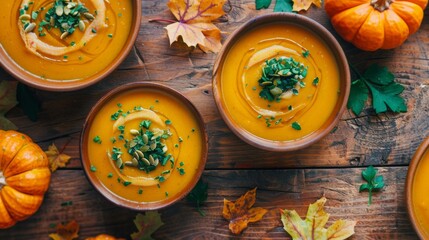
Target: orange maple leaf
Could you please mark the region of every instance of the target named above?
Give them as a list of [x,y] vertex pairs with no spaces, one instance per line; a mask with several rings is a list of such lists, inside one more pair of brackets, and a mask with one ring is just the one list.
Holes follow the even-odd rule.
[[54,240],[71,240],[76,239],[80,236],[78,235],[79,229],[79,224],[74,220],[72,220],[66,225],[61,224],[57,225],[57,232],[55,233],[49,234],[49,237]]
[[311,5],[312,4],[313,4],[320,8],[322,3],[322,0],[293,0],[294,4],[293,5],[293,11],[299,12],[299,11],[303,10],[307,11]]
[[252,208],[256,200],[256,188],[250,190],[244,195],[242,196],[234,202],[224,199],[223,216],[226,219],[230,221],[229,226],[230,231],[235,234],[239,234],[247,227],[248,223],[252,222],[256,222],[262,219],[262,217],[266,214],[267,210],[263,208],[258,207],[256,208]]
[[170,0],[167,5],[177,20],[176,22],[170,20],[154,19],[150,21],[161,21],[174,22],[165,27],[169,37],[170,44],[180,39],[179,37],[190,47],[200,47],[205,52],[219,52],[221,47],[221,31],[211,22],[224,15],[223,6],[226,0]]
[[45,152],[49,160],[50,168],[51,172],[55,172],[56,171],[58,167],[65,167],[66,165],[69,161],[71,157],[58,151],[58,150],[54,143],[52,143]]

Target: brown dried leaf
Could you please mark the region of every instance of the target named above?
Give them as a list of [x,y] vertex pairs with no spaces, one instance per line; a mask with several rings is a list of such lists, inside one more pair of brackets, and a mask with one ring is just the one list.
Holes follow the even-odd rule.
[[65,154],[59,152],[55,144],[53,143],[52,143],[45,152],[49,160],[51,173],[56,171],[58,167],[65,167],[68,163],[71,157]]
[[49,234],[49,237],[54,240],[71,240],[76,239],[80,236],[78,235],[79,229],[79,224],[74,220],[72,221],[70,221],[67,225],[59,224],[57,226],[57,231],[58,232]]
[[165,27],[168,33],[170,44],[176,41],[181,37],[184,43],[185,43],[190,47],[194,47],[198,46],[205,52],[219,52],[221,47],[221,34],[219,29],[213,24],[211,22],[224,15],[223,6],[226,0],[196,0],[192,1],[186,0],[170,0],[167,5],[178,21]]
[[244,195],[242,196],[234,202],[229,201],[224,198],[223,217],[230,221],[229,228],[233,234],[239,234],[247,227],[248,223],[252,222],[256,222],[262,219],[262,217],[266,214],[267,210],[259,207],[255,208],[252,208],[256,200],[256,188],[250,190]]
[[307,11],[311,5],[312,4],[313,4],[320,8],[322,3],[322,0],[293,0],[294,4],[293,5],[293,11],[299,12],[299,11],[303,10]]

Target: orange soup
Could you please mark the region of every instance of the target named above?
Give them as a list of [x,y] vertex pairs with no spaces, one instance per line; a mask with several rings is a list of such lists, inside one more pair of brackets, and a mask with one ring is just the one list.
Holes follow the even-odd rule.
[[193,180],[200,169],[204,153],[202,132],[193,112],[187,106],[174,96],[155,89],[142,88],[124,92],[117,95],[105,104],[96,115],[89,128],[89,139],[87,144],[88,156],[91,166],[91,170],[107,189],[116,195],[128,200],[139,202],[155,202],[179,195],[188,184]]
[[429,183],[429,149],[426,150],[422,158],[419,162],[415,172],[414,179],[412,183],[412,202],[414,210],[414,214],[416,217],[417,223],[423,235],[427,238],[429,238],[429,193],[428,189]]
[[314,132],[323,126],[333,112],[338,100],[340,85],[340,78],[336,59],[331,51],[320,38],[313,33],[294,24],[282,23],[273,23],[264,25],[243,34],[237,42],[231,47],[222,65],[218,87],[229,118],[243,129],[252,134],[261,138],[277,141],[289,141],[302,138]]
[[2,0],[2,10],[0,14],[0,45],[14,62],[22,68],[35,76],[48,81],[76,81],[93,75],[105,69],[116,57],[120,52],[129,36],[132,19],[132,0],[126,0],[72,0],[68,1],[62,0]]

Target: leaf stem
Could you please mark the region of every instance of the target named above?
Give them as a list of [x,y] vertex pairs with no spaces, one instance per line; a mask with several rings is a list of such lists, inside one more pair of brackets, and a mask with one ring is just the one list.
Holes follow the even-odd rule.
[[370,188],[369,193],[369,198],[368,205],[369,207],[372,203],[372,191]]
[[161,19],[155,18],[157,19],[149,19],[148,22],[164,22],[171,23],[175,23],[176,21],[168,19]]

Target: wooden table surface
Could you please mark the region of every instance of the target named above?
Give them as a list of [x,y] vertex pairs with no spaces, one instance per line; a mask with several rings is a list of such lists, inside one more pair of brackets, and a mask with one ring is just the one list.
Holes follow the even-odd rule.
[[[45,149],[53,142],[72,158],[69,165],[53,173],[50,188],[41,207],[35,215],[7,230],[0,230],[0,239],[48,239],[48,234],[54,232],[53,224],[75,220],[80,224],[80,239],[103,233],[125,238],[137,230],[132,222],[138,212],[116,207],[95,191],[86,178],[81,166],[78,144],[83,123],[90,109],[100,97],[110,90],[125,83],[141,81],[160,83],[176,89],[191,99],[203,116],[209,137],[208,161],[202,177],[209,184],[208,199],[202,209],[208,214],[204,218],[185,200],[160,211],[164,225],[152,236],[156,239],[289,239],[280,222],[279,208],[295,209],[304,217],[308,205],[324,195],[328,198],[326,209],[331,215],[329,223],[340,218],[359,221],[355,228],[356,234],[350,239],[418,239],[408,219],[405,203],[404,187],[409,162],[418,146],[429,133],[429,20],[425,18],[419,31],[413,35],[399,48],[387,51],[364,52],[343,41],[334,31],[324,10],[312,7],[305,15],[319,22],[332,32],[343,48],[350,63],[362,71],[372,62],[388,67],[395,74],[396,80],[405,86],[403,96],[407,99],[408,113],[377,115],[368,107],[361,115],[355,116],[349,111],[345,112],[336,130],[317,143],[305,149],[287,153],[275,153],[256,149],[243,142],[232,133],[221,119],[213,99],[211,81],[213,65],[216,54],[206,54],[197,49],[189,49],[177,43],[170,47],[163,23],[149,23],[148,19],[159,17],[173,19],[165,0],[144,0],[142,6],[142,18],[140,31],[133,50],[119,68],[99,83],[83,90],[62,93],[33,90],[42,104],[37,121],[32,122],[18,106],[10,111],[7,117]],[[254,187],[258,188],[256,206],[267,208],[269,212],[262,221],[252,224],[240,236],[233,236],[228,229],[228,222],[222,218],[223,198],[234,200]],[[256,11],[254,0],[231,1],[224,6],[228,14],[215,23],[223,32],[223,39],[227,38],[237,27],[255,16],[270,13],[272,9]],[[358,188],[363,182],[361,175],[362,169],[373,164],[385,178],[386,186],[381,192],[373,194],[373,205],[367,206],[368,192],[359,193]],[[0,78],[8,81],[13,78],[0,68]],[[72,201],[72,206],[61,206],[66,201]]]

